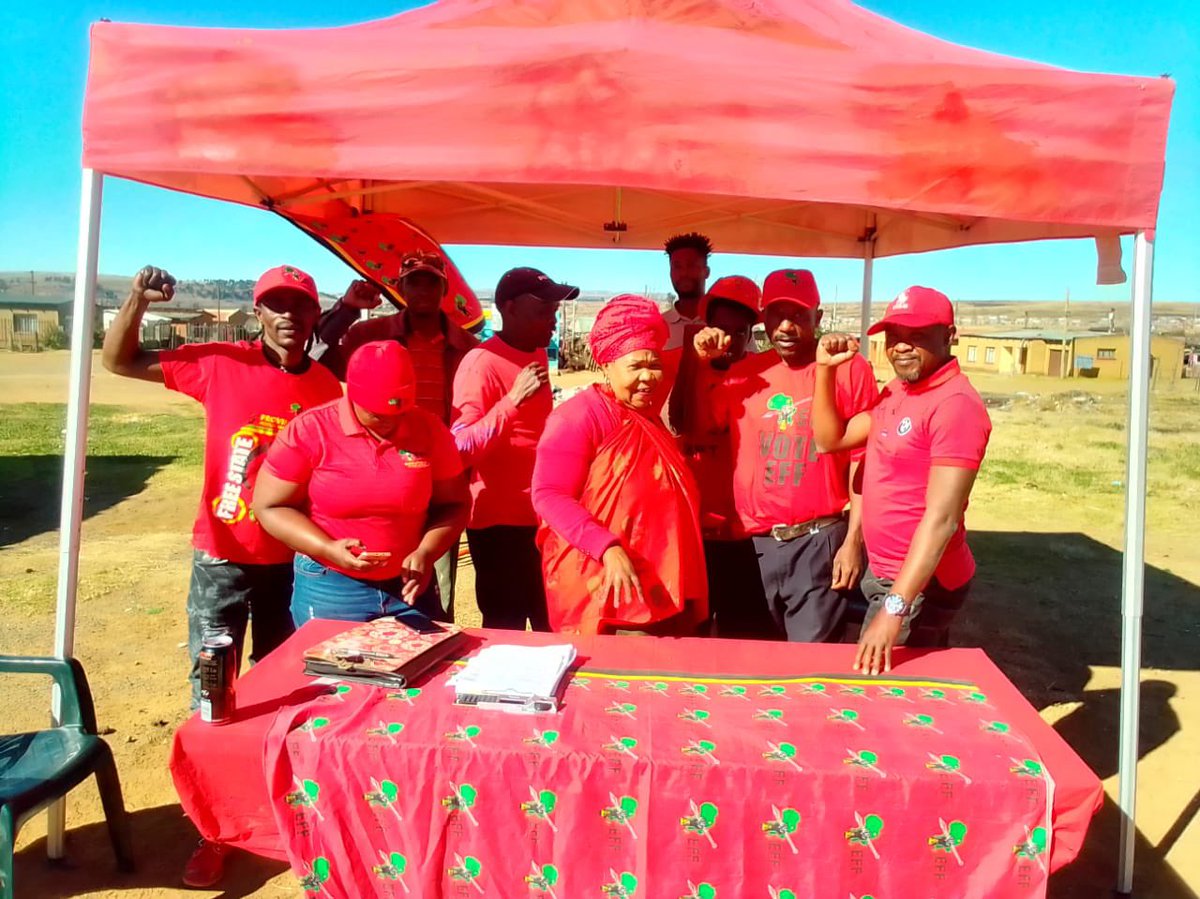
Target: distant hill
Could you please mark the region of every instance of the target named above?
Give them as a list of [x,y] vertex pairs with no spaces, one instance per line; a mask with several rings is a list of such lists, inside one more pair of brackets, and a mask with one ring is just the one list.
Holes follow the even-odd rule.
[[[1018,301],[997,299],[989,301],[962,301],[955,304],[960,327],[991,329],[1033,328],[1098,329],[1108,326],[1108,309],[1114,309],[1113,324],[1118,331],[1128,330],[1130,322],[1130,303],[1073,301],[1068,308],[1062,300]],[[250,309],[254,281],[243,279],[182,280],[177,286],[176,298],[168,308],[189,309],[221,307]],[[75,277],[72,273],[52,272],[0,271],[0,298],[6,293],[24,296],[69,297],[73,295]],[[1153,311],[1154,333],[1200,335],[1200,303],[1173,303],[1155,302]],[[857,301],[825,304],[824,328],[855,332],[859,329],[860,305]],[[98,299],[101,306],[118,306],[126,295],[132,275],[103,275],[98,276]],[[583,291],[576,314],[590,320],[610,294],[599,291]],[[872,307],[871,320],[882,317],[886,300],[880,297]],[[491,286],[475,290],[481,301],[490,306],[493,292]],[[322,305],[328,307],[337,299],[337,295],[322,293]],[[664,305],[672,298],[654,294],[653,299]]]
[[[170,305],[179,308],[209,308],[217,305],[250,309],[254,280],[240,279],[206,279],[202,280],[181,280],[177,285],[175,298]],[[75,274],[56,272],[5,271],[0,273],[0,297],[5,293],[25,295],[72,297],[74,290]],[[115,306],[120,304],[127,295],[132,275],[100,274],[97,285],[97,300],[101,306]],[[331,303],[336,297],[322,293]]]

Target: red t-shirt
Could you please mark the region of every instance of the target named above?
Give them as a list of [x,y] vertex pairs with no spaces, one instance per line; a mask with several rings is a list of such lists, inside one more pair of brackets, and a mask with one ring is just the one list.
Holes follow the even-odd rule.
[[409,335],[406,345],[412,359],[416,381],[416,401],[419,406],[437,416],[443,423],[447,408],[446,359],[446,339],[441,333],[431,338],[424,338],[414,333]]
[[384,564],[365,572],[341,571],[360,579],[383,580],[399,576],[404,559],[418,547],[425,529],[434,483],[456,477],[464,470],[452,434],[437,416],[417,407],[409,410],[399,431],[386,441],[375,438],[358,422],[347,398],[304,412],[281,433],[270,450],[266,464],[269,471],[282,480],[307,485],[308,517],[332,539],[357,538],[369,552],[391,552],[391,558]]
[[204,484],[193,532],[193,546],[211,556],[241,564],[274,564],[290,562],[293,552],[261,529],[250,508],[254,480],[266,452],[280,430],[300,412],[341,396],[341,387],[336,377],[315,361],[301,374],[286,373],[264,357],[260,342],[192,344],[159,354],[166,387],[194,398],[204,406],[206,421]]
[[[734,458],[729,433],[697,430],[691,420],[681,422],[680,449],[697,483],[700,493],[700,525],[705,540],[732,540],[744,537],[734,498]],[[685,418],[691,418],[699,410],[713,407],[713,392],[722,386],[717,372],[704,362],[696,362],[693,377],[677,382],[675,390],[690,390]]]
[[[748,357],[735,364],[713,394],[713,413],[716,425],[729,427],[734,464],[733,498],[743,529],[748,534],[766,534],[775,525],[799,524],[818,518],[840,514],[849,502],[848,476],[852,453],[819,454],[813,441],[810,417],[815,380],[816,362],[799,369],[790,368],[772,352]],[[873,406],[879,393],[871,366],[858,356],[836,370],[835,393],[838,412],[846,419]]]
[[[937,465],[978,469],[984,456],[992,425],[982,400],[954,359],[924,381],[911,385],[897,379],[889,383],[871,414],[871,426],[863,472],[863,531],[872,574],[893,580],[898,576],[926,506],[926,493],[931,467]],[[967,544],[962,520],[944,552],[934,575],[943,587],[954,590],[966,583],[974,574],[975,562]]]
[[499,525],[536,527],[538,521],[529,498],[537,445],[553,407],[552,389],[548,383],[518,407],[507,396],[519,373],[530,364],[548,365],[547,354],[543,348],[530,353],[517,350],[498,337],[494,337],[468,352],[455,375],[454,392],[453,432],[465,465],[472,469],[470,489],[472,497],[471,528],[484,528]]

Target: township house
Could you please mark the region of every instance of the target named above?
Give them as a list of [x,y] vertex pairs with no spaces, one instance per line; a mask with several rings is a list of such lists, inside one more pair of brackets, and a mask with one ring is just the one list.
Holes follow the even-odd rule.
[[48,340],[60,330],[66,335],[70,330],[72,302],[71,297],[57,297],[9,294],[4,292],[0,297],[0,350],[15,351],[39,351],[45,348]]
[[[1131,342],[1128,334],[1090,331],[1062,331],[1025,329],[999,332],[964,330],[959,332],[953,352],[965,372],[986,372],[1002,374],[1034,374],[1062,378],[1070,377],[1121,380],[1129,379],[1132,358]],[[1185,343],[1182,338],[1153,335],[1151,339],[1151,378],[1156,381],[1183,379]],[[888,366],[882,333],[870,337],[870,362],[885,370]]]
[[[213,311],[201,309],[183,309],[167,305],[149,308],[142,319],[140,341],[144,346],[156,348],[171,348],[185,343],[213,339],[224,339],[220,336],[208,334],[206,328],[217,323],[217,318]],[[110,328],[118,310],[114,308],[102,310],[102,325],[105,332]],[[222,315],[222,319],[229,319],[230,315]],[[232,314],[238,310],[228,310]]]

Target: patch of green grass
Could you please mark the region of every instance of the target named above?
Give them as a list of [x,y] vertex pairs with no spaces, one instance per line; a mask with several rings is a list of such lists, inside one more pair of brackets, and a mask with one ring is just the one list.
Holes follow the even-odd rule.
[[1195,483],[1200,483],[1200,446],[1191,444],[1165,449],[1152,450],[1150,463],[1152,472],[1165,470],[1169,477],[1183,481]]
[[[204,421],[199,415],[170,412],[148,412],[124,407],[99,405],[91,407],[89,420],[88,455],[93,457],[116,456],[134,456],[171,457],[184,465],[201,465],[203,457]],[[66,408],[63,404],[26,403],[0,405],[0,456],[61,455],[64,449]]]
[[1021,458],[997,458],[989,456],[980,471],[979,479],[982,483],[998,486],[1019,486],[1055,494],[1076,494],[1085,491],[1091,493],[1121,493],[1123,474],[1117,470],[1098,469],[1057,464],[1048,465]]
[[56,600],[57,572],[53,570],[33,570],[25,572],[22,576],[7,578],[3,588],[3,600],[5,611],[11,614],[31,617],[48,614],[54,609]]

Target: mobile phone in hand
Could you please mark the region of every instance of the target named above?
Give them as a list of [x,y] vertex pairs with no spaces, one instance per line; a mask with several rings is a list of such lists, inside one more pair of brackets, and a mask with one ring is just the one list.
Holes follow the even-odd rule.
[[392,554],[389,552],[374,552],[365,550],[357,553],[358,558],[368,562],[377,561],[381,562],[390,559]]

